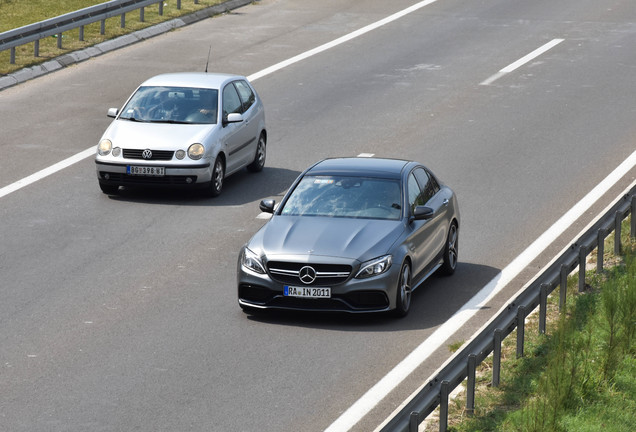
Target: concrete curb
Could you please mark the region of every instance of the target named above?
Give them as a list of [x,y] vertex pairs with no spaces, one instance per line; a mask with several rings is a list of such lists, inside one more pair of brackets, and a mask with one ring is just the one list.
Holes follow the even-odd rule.
[[27,81],[103,54],[150,38],[187,25],[248,5],[259,0],[229,0],[220,4],[195,12],[191,14],[155,25],[138,31],[105,41],[87,48],[62,55],[52,60],[27,68],[22,69],[7,75],[0,76],[0,91],[18,84]]

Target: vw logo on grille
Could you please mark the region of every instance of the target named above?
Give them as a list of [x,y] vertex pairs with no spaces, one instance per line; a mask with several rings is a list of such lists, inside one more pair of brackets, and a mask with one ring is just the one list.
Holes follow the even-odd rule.
[[144,149],[142,153],[142,158],[148,160],[152,158],[152,151],[149,149]]
[[299,279],[305,284],[310,284],[314,282],[316,278],[316,273],[315,269],[309,266],[305,266],[300,269],[299,274]]

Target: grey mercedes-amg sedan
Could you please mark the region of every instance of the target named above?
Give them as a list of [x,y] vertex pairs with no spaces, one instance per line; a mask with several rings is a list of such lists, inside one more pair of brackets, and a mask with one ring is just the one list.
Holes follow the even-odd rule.
[[438,180],[429,169],[418,163],[404,160],[372,158],[333,158],[316,163],[299,175],[278,206],[273,200],[261,200],[260,209],[273,215],[241,250],[238,261],[238,303],[246,311],[265,309],[290,309],[312,311],[335,311],[355,313],[392,311],[398,316],[406,316],[411,306],[411,293],[436,271],[449,275],[455,272],[458,261],[458,238],[460,219],[457,199],[453,191]]

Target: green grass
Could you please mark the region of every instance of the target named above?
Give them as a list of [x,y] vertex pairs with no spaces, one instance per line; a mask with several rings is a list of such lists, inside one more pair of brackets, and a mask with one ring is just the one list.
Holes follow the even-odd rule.
[[[631,431],[636,423],[636,285],[636,242],[629,238],[629,218],[622,227],[625,256],[617,257],[606,254],[606,260],[616,264],[601,274],[590,271],[585,278],[591,288],[582,294],[578,292],[578,276],[569,278],[567,304],[564,313],[558,313],[558,289],[550,295],[548,311],[548,328],[546,334],[538,334],[537,314],[531,316],[526,327],[525,357],[516,358],[516,340],[514,332],[504,340],[501,371],[501,385],[497,388],[491,387],[492,367],[492,356],[481,364],[477,374],[475,413],[469,417],[465,412],[465,395],[461,395],[449,403],[449,431],[460,432],[488,431],[553,432]],[[429,431],[439,430],[438,423],[432,422],[426,426]],[[608,239],[605,250],[610,246],[613,239]]]
[[[104,35],[100,35],[100,22],[85,26],[84,33],[84,41],[79,41],[79,29],[68,31],[63,34],[62,49],[57,49],[57,37],[50,37],[40,41],[39,57],[34,57],[34,42],[16,47],[16,55],[15,64],[10,64],[10,50],[0,51],[0,74],[9,74],[25,67],[31,67],[72,51],[85,48],[110,39],[209,7],[225,2],[222,0],[199,0],[198,5],[192,0],[181,0],[181,9],[177,9],[177,0],[164,0],[163,15],[159,15],[159,5],[155,4],[145,8],[144,15],[144,22],[140,21],[140,11],[133,11],[126,14],[126,27],[122,29],[119,16],[108,19]],[[3,32],[58,16],[105,2],[96,0],[65,0],[61,1],[41,0],[0,0],[0,32]]]

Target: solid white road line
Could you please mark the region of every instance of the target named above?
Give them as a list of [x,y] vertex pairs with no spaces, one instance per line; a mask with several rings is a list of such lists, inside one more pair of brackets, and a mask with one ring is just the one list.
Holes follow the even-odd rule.
[[469,319],[476,314],[479,310],[537,257],[558,237],[592,206],[598,199],[636,165],[636,150],[609,175],[557,221],[509,264],[448,320],[435,331],[384,377],[370,389],[324,431],[327,432],[339,432],[348,431],[376,406],[387,395],[439,348]]
[[74,164],[96,153],[96,145],[75,155],[35,173],[14,183],[11,184],[0,189],[0,198],[1,198],[26,186],[36,182],[42,179]]
[[[318,47],[276,64],[251,75],[247,77],[249,81],[253,81],[277,71],[346,42],[399,19],[423,7],[436,2],[438,0],[425,0],[376,22],[362,28]],[[57,172],[94,154],[97,146],[93,146],[67,159],[39,172],[0,189],[0,198],[18,190],[41,179]]]
[[360,29],[317,47],[313,49],[267,68],[248,77],[251,80],[259,78],[274,72],[317,54],[349,41],[403,17],[424,7],[436,2],[438,0],[424,0],[374,23],[368,25]]
[[540,55],[564,41],[564,39],[554,39],[525,56],[513,63],[507,66],[481,83],[479,85],[488,85],[495,81],[501,77],[515,70],[529,62]]

